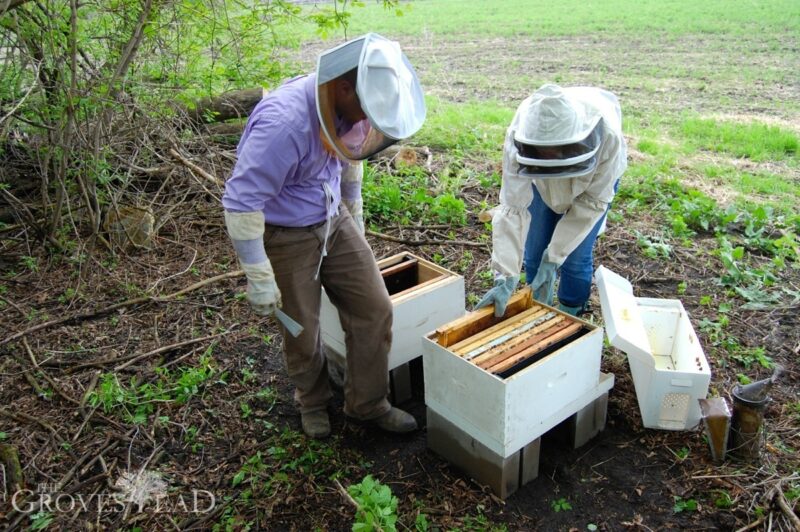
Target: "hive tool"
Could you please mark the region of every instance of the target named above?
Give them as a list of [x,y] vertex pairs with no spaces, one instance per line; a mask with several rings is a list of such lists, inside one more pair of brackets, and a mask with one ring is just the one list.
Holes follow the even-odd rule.
[[303,332],[304,328],[297,322],[280,309],[275,309],[275,316],[293,337],[297,337]]

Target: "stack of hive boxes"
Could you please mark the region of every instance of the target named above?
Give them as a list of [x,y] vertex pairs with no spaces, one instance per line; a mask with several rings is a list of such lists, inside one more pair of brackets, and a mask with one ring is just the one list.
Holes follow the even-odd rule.
[[478,310],[442,326],[423,339],[423,357],[429,447],[489,486],[501,497],[505,497],[538,475],[538,460],[540,437],[561,422],[570,419],[574,446],[580,446],[604,428],[608,390],[613,386],[614,376],[600,373],[603,329],[531,300],[531,291],[527,288],[513,296],[502,319],[495,317],[492,308]]

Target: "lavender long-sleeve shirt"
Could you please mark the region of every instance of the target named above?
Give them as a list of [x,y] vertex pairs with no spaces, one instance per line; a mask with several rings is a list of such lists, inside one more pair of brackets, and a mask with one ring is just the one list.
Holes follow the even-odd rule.
[[[231,176],[226,183],[222,202],[225,209],[234,212],[246,212],[261,211],[268,224],[291,227],[301,227],[323,222],[326,218],[326,195],[322,184],[327,181],[333,193],[331,210],[335,212],[341,200],[341,162],[324,150],[320,136],[320,125],[316,110],[315,75],[309,75],[290,80],[260,101],[251,114],[237,149],[238,159]],[[349,196],[361,193],[347,190]]]

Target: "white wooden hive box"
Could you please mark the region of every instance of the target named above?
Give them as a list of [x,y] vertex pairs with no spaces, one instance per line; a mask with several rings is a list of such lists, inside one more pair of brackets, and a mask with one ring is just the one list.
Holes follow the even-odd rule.
[[423,356],[425,399],[427,406],[500,456],[508,457],[608,391],[613,385],[613,375],[600,374],[603,329],[530,299],[530,291],[527,287],[513,296],[503,318],[494,318],[493,308],[480,309],[441,327],[423,338]]
[[[421,338],[441,325],[465,314],[465,288],[463,277],[447,270],[436,264],[407,252],[404,252],[381,260],[377,263],[386,284],[393,306],[392,345],[389,355],[389,370],[393,369],[422,355]],[[322,340],[331,355],[336,356],[342,360],[346,353],[344,332],[341,327],[338,312],[323,290],[322,296],[320,322]]]

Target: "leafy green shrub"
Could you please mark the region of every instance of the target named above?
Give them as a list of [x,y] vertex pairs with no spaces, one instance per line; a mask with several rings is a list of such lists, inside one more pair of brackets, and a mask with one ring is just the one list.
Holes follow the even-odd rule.
[[451,192],[432,194],[429,190],[428,178],[422,169],[410,167],[398,169],[396,174],[392,174],[373,171],[368,165],[362,186],[362,194],[366,211],[371,219],[377,222],[391,224],[396,223],[407,224],[413,221],[464,225],[467,220],[465,203]]
[[173,373],[164,368],[155,368],[159,378],[153,382],[140,383],[136,377],[131,378],[129,386],[122,384],[115,373],[104,373],[96,390],[89,395],[89,403],[93,406],[100,406],[106,414],[119,409],[126,420],[139,424],[146,422],[158,403],[167,403],[184,404],[192,397],[200,393],[200,389],[217,371],[209,349],[201,358],[197,367],[185,366]]
[[564,498],[559,498],[561,499],[551,501],[551,508],[556,512],[567,511],[572,510],[571,504]]
[[687,227],[699,231],[707,232],[711,231],[716,232],[725,230],[727,225],[735,221],[739,214],[733,209],[721,210],[718,206],[716,201],[701,192],[694,189],[679,190],[668,203],[673,214],[673,226],[675,226],[674,220],[678,218],[682,219]]
[[673,513],[680,513],[686,511],[696,511],[698,508],[698,504],[696,500],[692,499],[685,499],[685,500],[678,496],[674,496],[674,500]]
[[437,197],[433,199],[430,205],[430,210],[432,215],[435,220],[441,223],[445,223],[457,225],[464,225],[466,222],[466,208],[463,201],[449,193]]

